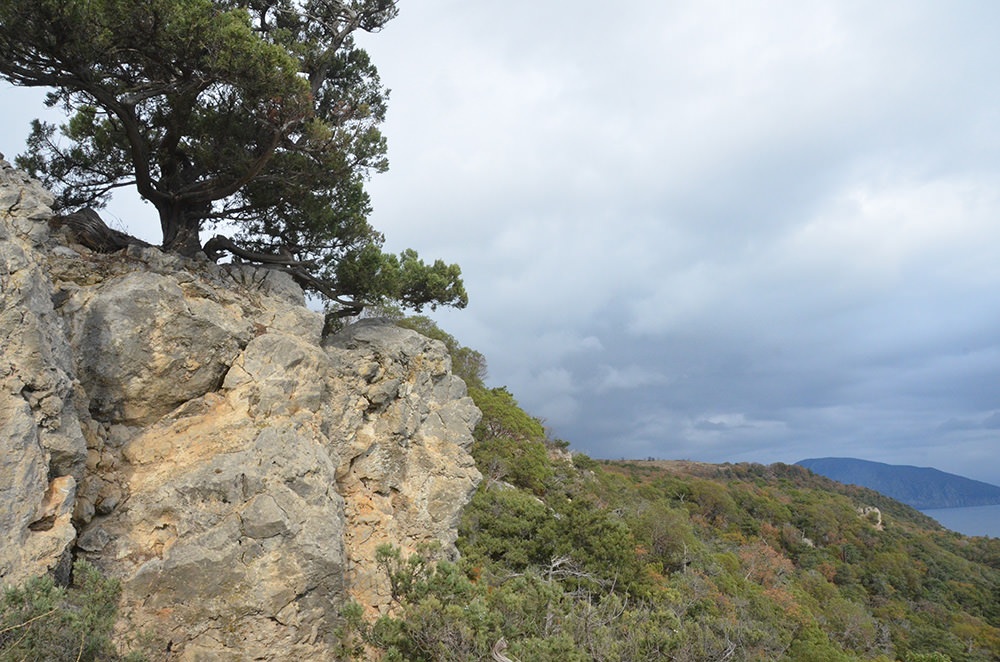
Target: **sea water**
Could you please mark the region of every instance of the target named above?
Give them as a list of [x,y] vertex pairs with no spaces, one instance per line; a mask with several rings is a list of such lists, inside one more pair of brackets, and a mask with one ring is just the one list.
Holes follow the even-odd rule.
[[968,536],[981,536],[1000,537],[1000,505],[983,506],[923,510],[922,512],[936,520],[945,527]]

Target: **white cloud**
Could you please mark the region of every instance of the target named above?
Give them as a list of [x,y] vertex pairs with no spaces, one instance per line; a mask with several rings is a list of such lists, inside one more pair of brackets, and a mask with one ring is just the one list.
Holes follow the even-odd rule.
[[664,384],[668,382],[669,378],[660,372],[647,367],[631,364],[620,368],[608,365],[601,366],[598,377],[593,387],[595,391],[599,393],[611,390],[628,390]]
[[[1000,5],[846,0],[676,3],[624,0],[612,8],[592,2],[514,0],[501,4],[424,0],[366,41],[392,95],[387,126],[392,170],[373,179],[374,225],[386,233],[391,250],[414,247],[423,257],[461,263],[472,302],[466,311],[441,314],[442,327],[487,356],[493,382],[508,384],[527,410],[557,423],[568,440],[596,454],[794,461],[810,455],[851,454],[889,461],[915,456],[972,468],[978,450],[996,442],[983,429],[941,433],[946,420],[983,422],[997,410],[1000,320],[991,304],[1000,288],[1000,157],[1000,88],[990,83],[1000,52]],[[0,151],[16,153],[6,132]]]

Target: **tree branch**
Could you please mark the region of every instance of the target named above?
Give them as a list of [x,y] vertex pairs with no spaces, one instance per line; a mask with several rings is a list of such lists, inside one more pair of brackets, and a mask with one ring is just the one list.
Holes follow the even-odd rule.
[[508,645],[504,638],[500,637],[491,648],[491,655],[496,662],[517,662],[507,657],[502,653],[507,649]]
[[221,235],[217,235],[206,243],[203,250],[213,262],[221,257],[221,251],[227,251],[238,257],[286,272],[300,285],[319,292],[344,307],[332,313],[336,317],[346,317],[360,314],[366,304],[357,301],[346,299],[329,283],[318,278],[305,269],[317,266],[314,260],[298,260],[286,251],[281,254],[260,253],[241,248],[230,239]]
[[221,235],[217,235],[205,243],[203,250],[214,262],[221,257],[221,251],[225,250],[240,258],[265,264],[300,267],[314,267],[316,263],[312,260],[301,261],[288,254],[274,254],[254,252],[240,247],[227,237]]
[[150,248],[151,244],[127,234],[111,228],[106,225],[97,212],[89,207],[81,211],[63,216],[52,217],[51,224],[57,227],[64,227],[75,241],[99,253],[111,253],[116,252],[130,245],[138,245]]

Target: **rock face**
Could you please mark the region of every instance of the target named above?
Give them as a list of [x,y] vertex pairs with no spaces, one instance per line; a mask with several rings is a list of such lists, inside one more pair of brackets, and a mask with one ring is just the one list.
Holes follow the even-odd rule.
[[452,554],[458,516],[480,478],[467,449],[479,416],[441,343],[383,322],[364,321],[323,340],[322,317],[306,308],[301,290],[284,274],[269,270],[183,259],[138,246],[114,255],[96,255],[49,229],[51,195],[0,159],[0,527],[0,582],[8,585],[47,571],[65,576],[75,555],[84,557],[123,581],[122,607],[133,627],[154,632],[169,660],[326,660],[341,605],[354,598],[372,612],[389,608],[388,585],[374,567],[374,548],[385,542],[410,550],[423,542],[438,541]]
[[[76,534],[71,519],[77,483],[82,478],[87,449],[76,407],[73,357],[60,316],[54,312],[52,300],[53,286],[43,261],[33,247],[48,238],[46,222],[53,197],[38,184],[3,163],[0,169],[0,322],[0,534],[0,575],[5,583],[18,582],[51,569],[65,575],[69,565],[69,551]],[[57,488],[54,480],[64,477]]]

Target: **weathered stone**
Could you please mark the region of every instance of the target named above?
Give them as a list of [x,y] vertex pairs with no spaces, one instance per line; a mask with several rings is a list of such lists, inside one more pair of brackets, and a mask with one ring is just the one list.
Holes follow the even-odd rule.
[[103,550],[111,539],[110,535],[100,526],[93,526],[86,530],[79,538],[76,544],[79,549],[85,552],[99,552]]
[[[480,477],[466,448],[472,443],[471,431],[482,415],[466,395],[465,384],[450,374],[450,359],[443,344],[379,320],[364,320],[327,339],[325,344],[348,385],[346,393],[366,393],[363,399],[341,417],[353,425],[352,435],[330,435],[350,438],[350,459],[338,469],[337,488],[345,498],[347,552],[351,562],[351,592],[360,603],[384,612],[390,604],[389,588],[378,574],[374,561],[376,547],[387,542],[412,552],[421,542],[441,541],[446,552],[452,552],[461,508],[454,504],[467,502]],[[394,392],[394,397],[378,397],[371,394]],[[333,397],[334,402],[346,402],[350,399]]]
[[[66,552],[76,534],[70,522],[74,504],[67,480],[51,484],[49,477],[74,476],[77,480],[83,475],[87,449],[74,402],[74,365],[61,318],[55,313],[52,300],[53,284],[47,273],[45,256],[36,250],[47,241],[47,223],[53,198],[41,186],[0,159],[0,274],[0,532],[4,533],[0,547],[0,584],[11,584],[64,565]],[[48,511],[64,487],[68,491],[56,514]]]
[[298,338],[282,334],[272,333],[260,336],[252,341],[230,370],[223,384],[225,388],[232,389],[248,384],[253,385],[245,391],[250,400],[253,415],[258,417],[293,413],[301,409],[315,412],[320,408],[324,397],[324,381],[314,377],[327,373],[330,368],[330,360],[321,348]]
[[0,213],[6,214],[6,223],[17,235],[35,245],[44,242],[48,235],[46,223],[52,215],[51,206],[54,202],[55,197],[37,181],[30,178],[24,173],[13,168],[0,157]]
[[44,559],[26,559],[23,554],[25,542],[32,534],[28,527],[33,520],[45,491],[48,463],[43,449],[38,441],[33,420],[26,403],[4,393],[0,393],[0,530],[4,531],[5,543],[0,548],[0,580],[4,584],[15,583],[33,575],[48,571]]
[[103,486],[99,493],[95,508],[97,514],[102,515],[108,515],[116,508],[121,501],[122,497],[122,491],[116,484],[108,483]]
[[7,538],[0,542],[0,581],[11,584],[43,571],[62,572],[72,551],[122,580],[121,606],[133,627],[152,631],[171,643],[169,660],[328,660],[340,607],[352,598],[374,613],[390,607],[388,582],[374,564],[375,547],[387,542],[411,552],[422,542],[437,541],[453,556],[458,516],[480,478],[467,451],[479,415],[459,378],[451,376],[449,356],[441,343],[383,322],[365,321],[321,342],[322,316],[305,308],[302,292],[285,273],[242,265],[215,265],[136,246],[112,256],[64,246],[47,233],[46,199],[35,184],[0,161],[0,199],[11,198],[16,214],[0,219],[0,521]]
[[251,336],[250,324],[226,308],[205,298],[188,298],[174,280],[164,275],[146,272],[135,272],[103,283],[90,292],[71,320],[72,345],[76,351],[82,385],[90,397],[90,410],[96,418],[128,424],[149,424],[182,403],[218,387],[225,372]]
[[32,522],[27,525],[31,533],[24,542],[21,552],[23,558],[31,560],[37,568],[64,576],[68,571],[69,546],[76,537],[76,531],[71,521],[75,498],[76,482],[72,476],[63,476],[55,479],[49,484]]
[[287,514],[277,506],[275,499],[271,495],[263,494],[253,499],[240,515],[244,534],[254,539],[264,539],[288,533]]

